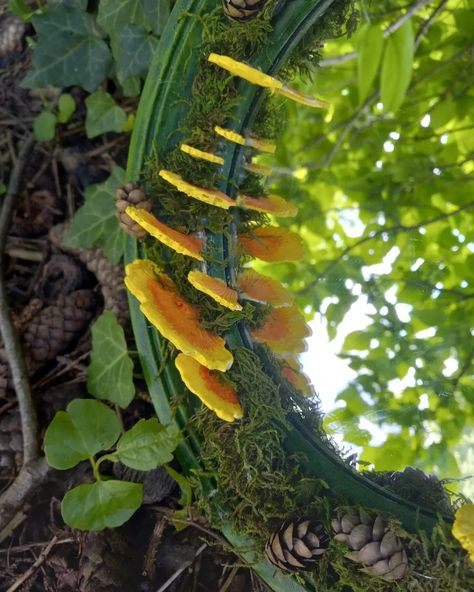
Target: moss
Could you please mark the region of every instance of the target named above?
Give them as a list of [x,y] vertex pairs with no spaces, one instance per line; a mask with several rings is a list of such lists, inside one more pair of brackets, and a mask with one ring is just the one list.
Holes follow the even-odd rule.
[[297,49],[293,52],[282,71],[281,76],[287,79],[291,79],[298,76],[304,78],[310,78],[317,67],[321,58],[321,50],[324,44],[328,39],[340,37],[344,35],[351,35],[355,30],[357,26],[359,14],[355,7],[355,0],[335,0],[335,1],[316,24],[308,31],[300,43]]
[[326,485],[322,480],[306,476],[301,471],[298,455],[288,455],[285,450],[285,441],[291,428],[287,416],[292,410],[287,397],[282,396],[281,376],[269,374],[257,353],[239,346],[234,352],[235,362],[228,372],[230,380],[237,386],[239,399],[244,411],[244,420],[234,424],[223,423],[212,413],[204,409],[196,416],[195,427],[202,438],[201,458],[206,472],[215,476],[218,487],[213,498],[200,497],[198,503],[215,525],[221,524],[223,508],[227,509],[225,520],[230,515],[232,524],[240,533],[249,535],[263,550],[263,544],[276,526],[291,515],[295,517],[307,512],[327,514]]

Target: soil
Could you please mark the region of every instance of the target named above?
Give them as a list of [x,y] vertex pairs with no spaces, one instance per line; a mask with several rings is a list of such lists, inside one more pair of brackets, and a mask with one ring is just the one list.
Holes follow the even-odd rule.
[[[54,415],[76,397],[86,397],[86,371],[91,344],[90,325],[103,309],[102,285],[77,254],[61,248],[54,239],[54,227],[68,222],[83,200],[83,188],[107,178],[115,164],[126,165],[129,134],[107,134],[93,140],[86,139],[84,124],[84,101],[86,94],[81,88],[69,88],[78,107],[69,123],[60,127],[53,142],[34,144],[27,157],[6,241],[3,271],[12,315],[24,349],[35,406],[39,417],[41,438]],[[190,526],[178,531],[171,523],[171,515],[178,506],[179,491],[158,473],[151,476],[146,504],[122,528],[87,534],[67,527],[61,518],[60,501],[67,489],[91,479],[88,466],[82,464],[70,471],[49,471],[46,477],[15,512],[14,518],[0,534],[0,590],[45,592],[88,591],[193,592],[264,592],[269,590],[248,567],[242,565],[239,558],[227,549],[224,541],[198,516],[190,520]],[[43,102],[53,102],[62,89],[48,88],[42,93],[21,89],[20,82],[29,67],[31,56],[24,37],[32,32],[16,23],[12,41],[6,49],[0,43],[0,185],[7,187],[22,144],[32,133],[33,120],[43,109]],[[0,493],[5,492],[15,480],[22,463],[22,431],[16,395],[9,376],[8,357],[0,341]],[[38,318],[47,309],[64,318],[66,307],[80,298],[88,303],[74,330],[58,339],[48,332],[45,345],[38,347]],[[125,426],[154,414],[143,380],[137,377],[138,397],[121,416]],[[4,2],[0,1],[0,38],[4,39],[7,25]],[[116,97],[127,110],[136,109],[136,102]],[[129,324],[125,321],[125,331],[130,344],[134,342]]]

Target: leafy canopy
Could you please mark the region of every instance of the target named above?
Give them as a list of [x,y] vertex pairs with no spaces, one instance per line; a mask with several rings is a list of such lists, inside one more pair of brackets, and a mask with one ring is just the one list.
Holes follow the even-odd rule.
[[[326,427],[362,449],[362,459],[377,469],[402,469],[407,463],[451,477],[461,476],[468,435],[474,424],[474,246],[471,233],[474,226],[472,84],[472,0],[422,4],[391,0],[381,3],[360,2],[362,26],[353,38],[336,40],[326,47],[325,58],[312,83],[305,81],[304,89],[331,101],[330,111],[318,113],[288,104],[289,122],[277,154],[278,166],[290,174],[278,176],[275,191],[291,197],[301,207],[296,225],[308,244],[309,254],[304,264],[274,266],[264,270],[287,283],[298,295],[298,302],[309,315],[321,314],[331,339],[335,338],[343,320],[350,318],[353,303],[363,302],[369,318],[368,325],[346,336],[341,353],[357,375],[337,397],[337,407],[328,417]],[[386,442],[381,448],[373,443],[370,431],[375,426],[384,429]],[[402,18],[410,10],[411,19]]]

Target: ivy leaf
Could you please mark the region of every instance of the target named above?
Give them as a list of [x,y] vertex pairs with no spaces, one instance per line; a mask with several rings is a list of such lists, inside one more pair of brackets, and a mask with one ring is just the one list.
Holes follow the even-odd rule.
[[112,49],[117,65],[117,73],[120,81],[136,76],[146,76],[153,53],[158,41],[156,37],[147,33],[144,27],[137,25],[129,25],[119,30],[115,40],[112,44]]
[[117,0],[101,0],[99,7],[97,20],[99,25],[112,36],[117,31],[123,27],[131,24],[140,25],[157,34],[161,33],[169,13],[169,0],[122,0],[118,3]]
[[120,434],[120,424],[115,412],[103,404],[93,400],[75,399],[68,405],[67,410],[58,412],[46,431],[44,445],[47,462],[52,467],[58,469],[66,469],[74,467],[81,461],[92,457],[99,452],[110,448],[117,440]]
[[105,182],[87,187],[85,194],[85,203],[76,213],[73,218],[68,232],[65,238],[65,245],[74,248],[90,248],[96,246],[101,247],[108,258],[114,263],[118,263],[123,253],[123,234],[116,219],[115,196],[116,188],[125,182],[125,171],[119,167],[115,167],[111,175]]
[[93,484],[83,484],[67,492],[61,504],[61,510],[64,521],[71,527],[86,530],[96,531],[120,526],[128,520],[140,506],[143,500],[143,485],[139,484],[115,480],[97,482]]
[[92,345],[91,360],[88,370],[88,378],[87,385],[89,393],[98,398],[110,400],[125,409],[134,398],[135,390],[133,379],[133,363],[129,356],[123,330],[112,311],[105,311],[92,326]]
[[409,20],[390,36],[386,40],[381,73],[381,97],[385,112],[395,112],[399,108],[403,101],[411,80],[413,66],[414,46],[415,39],[411,20]]
[[40,142],[44,142],[51,141],[55,136],[57,117],[52,113],[47,111],[43,111],[34,119],[33,126],[33,130],[35,138]]
[[96,89],[106,76],[111,60],[109,48],[102,39],[102,34],[97,28],[93,17],[79,8],[72,8],[65,6],[61,6],[34,16],[32,21],[38,36],[37,44],[33,57],[33,67],[22,82],[22,87],[31,88],[51,85],[60,87],[78,85],[90,92]]
[[368,95],[371,88],[379,67],[382,55],[384,41],[382,29],[379,24],[370,25],[366,24],[360,28],[358,36],[358,77],[359,103],[362,104]]
[[118,443],[117,450],[117,455],[122,463],[134,469],[144,471],[154,469],[161,465],[171,461],[173,457],[172,453],[182,440],[182,436],[178,428],[173,424],[166,426],[161,425],[155,417],[148,420],[142,419],[131,429],[124,434]]
[[86,11],[87,9],[88,0],[48,0],[48,8],[61,6],[67,6],[73,8],[77,8]]
[[112,132],[122,132],[127,119],[127,116],[125,112],[115,101],[109,93],[102,91],[97,91],[87,97],[85,101],[87,109],[86,118],[86,134],[88,138],[93,138],[103,133]]
[[179,473],[169,466],[164,467],[167,472],[178,484],[180,488],[181,492],[181,496],[179,500],[179,503],[186,508],[190,507],[192,500],[192,488],[190,483],[188,479],[183,475]]
[[58,121],[61,123],[67,123],[70,119],[74,113],[76,109],[76,104],[74,98],[68,93],[64,93],[59,97],[58,104]]

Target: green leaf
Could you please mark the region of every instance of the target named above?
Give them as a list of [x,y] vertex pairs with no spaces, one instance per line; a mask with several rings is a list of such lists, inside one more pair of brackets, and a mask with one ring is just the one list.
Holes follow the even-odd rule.
[[76,109],[76,104],[74,99],[69,93],[64,93],[59,97],[58,104],[58,121],[61,123],[66,123],[69,121]]
[[179,503],[186,508],[190,506],[192,501],[192,488],[190,483],[188,479],[183,475],[174,470],[172,467],[166,465],[164,468],[167,472],[178,484],[181,490],[181,495]]
[[122,0],[118,3],[117,0],[101,0],[97,19],[100,26],[111,35],[115,33],[125,26],[132,24],[142,26],[156,34],[160,34],[169,15],[169,0]]
[[123,253],[123,234],[120,228],[116,217],[115,198],[116,188],[125,182],[125,171],[119,167],[115,167],[110,177],[103,183],[90,186],[85,190],[85,203],[76,213],[73,218],[68,232],[65,238],[65,245],[74,248],[90,248],[96,246],[101,247],[109,259],[114,263],[118,263]]
[[32,21],[38,36],[36,48],[33,55],[33,67],[22,82],[22,87],[31,88],[51,85],[60,87],[78,85],[90,92],[94,91],[106,76],[111,60],[109,48],[101,38],[102,34],[97,27],[93,17],[79,8],[72,8],[65,6],[64,5],[34,16]]
[[144,27],[137,25],[129,25],[119,30],[115,40],[112,44],[112,48],[115,59],[117,63],[117,72],[119,80],[124,80],[136,76],[145,76],[148,70],[154,50],[157,44],[157,38],[152,35],[148,34]]
[[359,103],[362,104],[368,95],[379,68],[384,42],[383,33],[379,24],[370,25],[366,24],[361,27],[358,36],[358,79]]
[[123,93],[125,97],[130,97],[139,96],[142,84],[140,78],[136,77],[133,77],[128,79],[123,80],[119,80],[120,86]]
[[40,142],[45,142],[50,141],[54,138],[55,134],[57,118],[53,113],[47,111],[43,111],[34,119],[33,126],[33,130],[35,138]]
[[5,194],[7,190],[7,189],[6,185],[2,182],[0,182],[0,196]]
[[161,465],[171,461],[173,457],[172,453],[182,440],[182,436],[177,427],[173,424],[166,426],[160,424],[156,418],[153,418],[148,420],[142,419],[131,429],[126,432],[119,441],[117,448],[117,453],[119,458],[122,463],[134,469],[141,470],[151,470]]
[[114,99],[109,93],[102,91],[97,91],[87,97],[85,101],[87,109],[86,118],[86,134],[88,138],[93,138],[103,133],[114,132],[118,133],[122,131],[127,120],[127,116],[124,110],[118,106]]
[[381,97],[385,112],[393,111],[397,111],[403,101],[409,86],[412,75],[414,50],[414,34],[411,20],[409,20],[390,36],[386,39],[381,72]]
[[75,399],[68,406],[66,412],[62,411],[57,413],[46,431],[44,443],[46,458],[49,465],[57,469],[67,469],[75,466],[81,461],[92,457],[99,452],[110,448],[117,440],[120,434],[120,424],[115,412],[103,404],[93,400]]
[[98,398],[110,400],[125,409],[133,399],[135,392],[133,380],[133,363],[128,353],[124,332],[113,312],[107,310],[96,320],[92,327],[92,348],[90,364],[87,371],[88,375],[87,386],[89,393]]
[[87,8],[88,0],[48,0],[48,8],[63,6],[80,9],[84,11],[88,9]]
[[141,505],[143,500],[143,484],[112,480],[97,482],[93,484],[83,484],[67,492],[61,504],[61,510],[64,521],[70,526],[77,529],[95,531],[117,527],[125,523]]
[[32,17],[36,11],[31,8],[26,2],[26,0],[8,0],[8,10],[14,14],[20,19],[24,22],[28,22]]
[[344,341],[343,350],[347,351],[350,350],[364,350],[369,349],[371,340],[373,336],[367,331],[357,331],[348,334]]

